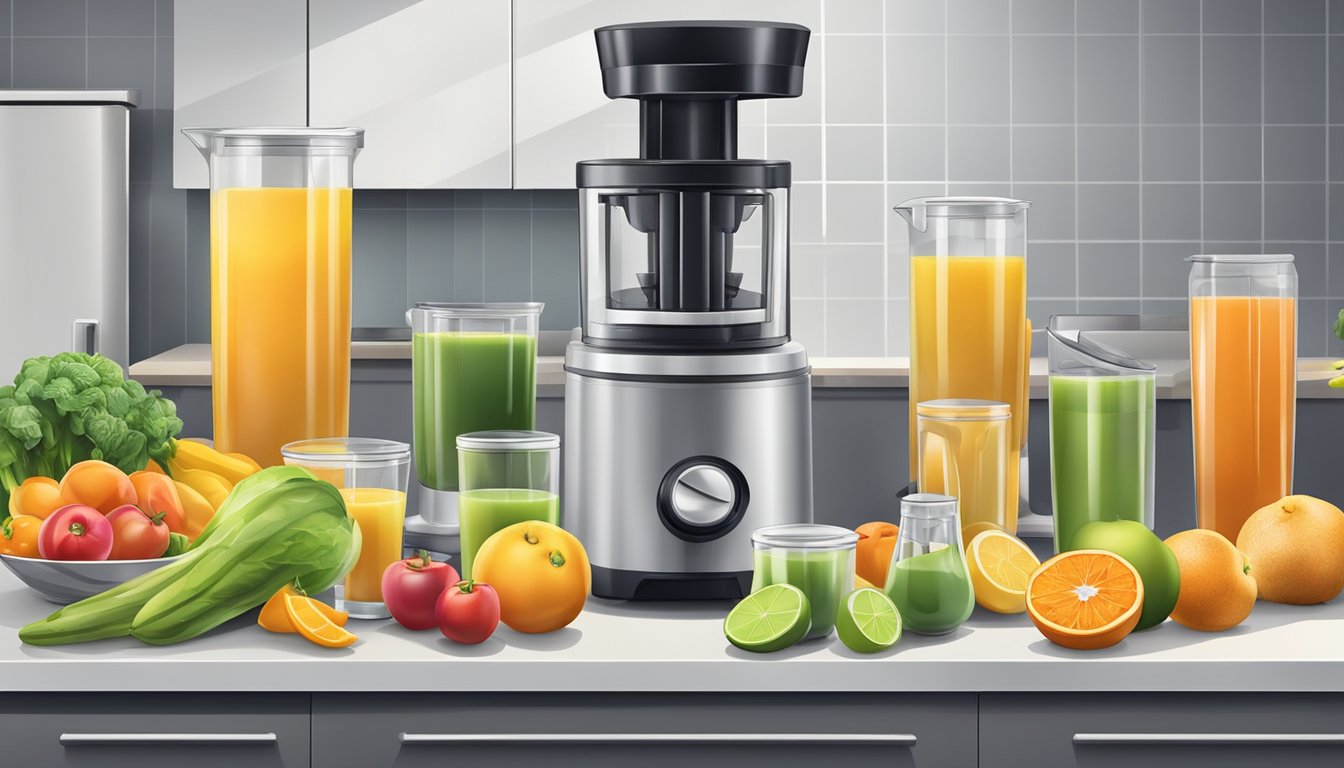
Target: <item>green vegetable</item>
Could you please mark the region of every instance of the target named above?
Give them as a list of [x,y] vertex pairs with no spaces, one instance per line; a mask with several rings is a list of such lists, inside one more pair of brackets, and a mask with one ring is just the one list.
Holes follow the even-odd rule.
[[310,592],[322,592],[346,573],[359,555],[360,537],[337,489],[297,466],[267,468],[240,482],[183,558],[101,594],[60,609],[47,618],[21,628],[20,640],[35,645],[53,645],[130,635],[150,644],[170,644],[193,638],[261,604],[285,584],[297,581]]
[[1344,309],[1341,309],[1337,318],[1334,329],[1335,334],[1339,339],[1344,340]]
[[124,380],[120,366],[103,356],[68,352],[25,360],[12,385],[0,387],[0,509],[6,506],[9,494],[28,477],[41,476],[60,479],[73,464],[89,459],[102,459],[128,473],[144,469],[150,457],[162,464],[174,453],[174,437],[183,428],[173,403],[156,390],[148,392],[138,382]]
[[190,549],[191,543],[185,534],[174,532],[170,532],[169,537],[169,544],[167,549],[162,556],[165,557],[171,557],[183,554]]

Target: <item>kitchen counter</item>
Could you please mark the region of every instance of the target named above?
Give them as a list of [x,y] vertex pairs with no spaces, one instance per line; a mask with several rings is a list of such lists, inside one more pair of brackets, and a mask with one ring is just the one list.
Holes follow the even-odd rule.
[[[909,357],[816,357],[811,359],[814,388],[907,388],[909,384]],[[147,386],[210,386],[210,346],[206,344],[186,344],[131,365],[129,376]],[[1335,375],[1328,358],[1302,358],[1298,364],[1299,399],[1344,398],[1344,390],[1330,388],[1324,384]],[[1188,399],[1190,395],[1189,360],[1153,360],[1157,368],[1156,394],[1159,399]],[[410,360],[410,342],[383,342],[357,341],[352,343],[352,360],[357,361],[389,361]],[[564,375],[563,356],[544,356],[538,358],[537,383],[541,396],[559,396],[563,394]],[[1044,399],[1047,393],[1048,363],[1042,356],[1031,359],[1030,390],[1032,399]]]
[[0,676],[5,691],[368,692],[664,691],[737,693],[808,690],[822,692],[1080,692],[1171,691],[1344,692],[1344,598],[1323,606],[1303,607],[1261,603],[1243,626],[1218,634],[1194,632],[1172,622],[1131,636],[1113,648],[1092,652],[1069,651],[1046,642],[1025,616],[1001,616],[978,610],[969,622],[950,636],[923,637],[908,632],[893,650],[871,656],[855,655],[834,639],[807,643],[763,657],[738,650],[726,642],[720,629],[728,604],[638,604],[593,600],[572,626],[548,635],[521,635],[504,628],[481,646],[461,646],[444,639],[437,631],[411,632],[389,622],[350,622],[361,641],[346,650],[321,649],[293,635],[268,634],[246,615],[203,637],[176,646],[154,647],[123,639],[60,647],[28,647],[17,640],[17,628],[55,609],[0,568]]

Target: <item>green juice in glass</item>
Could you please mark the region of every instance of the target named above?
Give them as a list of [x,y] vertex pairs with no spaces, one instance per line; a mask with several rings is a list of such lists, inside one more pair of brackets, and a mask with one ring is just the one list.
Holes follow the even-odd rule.
[[1073,535],[1086,523],[1099,520],[1129,520],[1148,524],[1153,503],[1155,408],[1154,376],[1077,376],[1051,375],[1049,385],[1050,443],[1056,552],[1068,551]]
[[854,590],[854,547],[846,549],[812,550],[754,549],[754,572],[752,593],[772,584],[786,583],[798,588],[807,596],[811,613],[811,628],[804,639],[821,638],[831,634],[842,599]]
[[942,634],[952,631],[969,617],[974,607],[974,595],[964,560],[958,547],[946,546],[931,552],[902,559],[894,562],[889,570],[885,592],[900,612],[904,628],[922,634]]
[[546,491],[526,489],[480,489],[461,492],[459,497],[460,539],[462,566],[461,576],[468,579],[471,574],[475,555],[485,540],[498,531],[513,524],[530,521],[542,521],[559,526],[559,500],[556,494]]
[[415,332],[412,342],[415,464],[420,483],[433,489],[458,490],[458,460],[455,441],[459,434],[484,430],[533,429],[535,421],[536,340],[532,335],[484,332]]

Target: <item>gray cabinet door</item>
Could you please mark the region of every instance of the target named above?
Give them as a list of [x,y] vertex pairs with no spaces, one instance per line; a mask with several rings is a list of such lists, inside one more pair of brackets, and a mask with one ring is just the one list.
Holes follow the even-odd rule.
[[684,767],[688,765],[766,765],[779,768],[845,764],[895,766],[974,766],[976,759],[976,701],[974,695],[915,695],[788,693],[766,694],[489,694],[466,692],[455,694],[392,695],[316,694],[313,701],[313,765],[408,766],[434,764],[477,765],[545,765],[549,768]]
[[307,0],[176,0],[174,7],[174,68],[173,173],[175,188],[207,188],[209,168],[197,149],[180,131],[185,127],[225,127],[255,125],[304,126],[307,118]]
[[1221,768],[1256,767],[1274,763],[1296,766],[1344,766],[1344,694],[1116,694],[985,694],[980,697],[980,766],[1078,766],[1088,768],[1155,768],[1216,765]]
[[508,188],[512,185],[511,146],[511,5],[509,0],[311,0],[309,4],[309,124],[351,126],[365,129],[365,147],[355,164],[355,183],[358,188]]
[[234,768],[243,764],[251,768],[305,768],[309,767],[310,697],[306,695],[211,694],[207,695],[151,694],[24,694],[0,694],[0,766],[80,766],[87,768],[134,766],[141,768]]

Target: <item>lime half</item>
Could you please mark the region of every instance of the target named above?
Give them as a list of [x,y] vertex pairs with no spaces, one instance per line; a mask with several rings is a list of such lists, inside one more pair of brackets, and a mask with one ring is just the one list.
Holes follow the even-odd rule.
[[782,650],[795,644],[805,636],[811,625],[810,608],[805,593],[790,584],[774,584],[752,593],[738,603],[730,612],[724,621],[724,633],[731,644],[746,651],[766,653]]
[[836,628],[839,639],[851,650],[862,653],[874,653],[890,647],[899,640],[902,630],[901,616],[893,603],[883,592],[870,588],[860,588],[850,593],[845,599],[837,615]]

